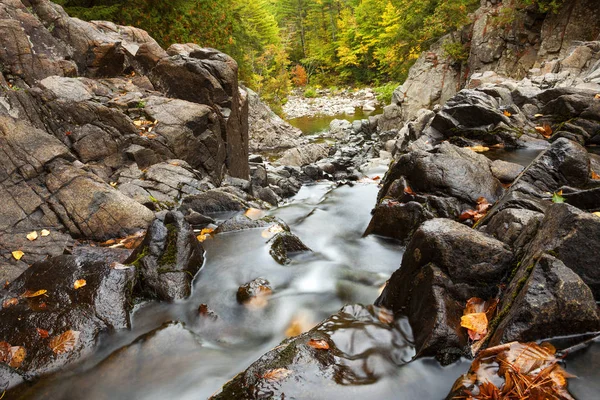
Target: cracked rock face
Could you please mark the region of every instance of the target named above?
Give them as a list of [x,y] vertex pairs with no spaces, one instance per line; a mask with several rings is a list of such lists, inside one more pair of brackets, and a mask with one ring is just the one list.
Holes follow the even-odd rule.
[[[187,196],[198,195],[221,185],[227,175],[248,180],[248,109],[246,92],[238,88],[236,62],[228,56],[213,49],[204,49],[192,44],[172,46],[167,53],[143,30],[102,21],[86,22],[68,16],[61,7],[47,0],[11,0],[0,3],[0,62],[3,68],[0,77],[0,202],[0,280],[12,280],[28,266],[49,256],[59,255],[73,247],[73,238],[102,241],[127,235],[147,228],[158,210],[174,207]],[[33,242],[24,239],[29,231],[47,229],[53,233],[47,238]],[[10,255],[18,246],[25,254],[19,262]]]

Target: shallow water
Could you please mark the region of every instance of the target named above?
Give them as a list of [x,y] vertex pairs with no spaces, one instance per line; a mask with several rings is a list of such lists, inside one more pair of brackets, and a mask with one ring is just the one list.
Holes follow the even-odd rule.
[[[29,390],[9,393],[7,398],[48,399],[201,399],[209,397],[225,383],[286,337],[286,331],[295,320],[301,331],[306,331],[347,304],[358,303],[371,304],[378,295],[380,287],[400,264],[403,250],[396,242],[373,236],[361,238],[370,218],[370,209],[374,205],[378,189],[375,181],[352,186],[321,183],[304,187],[289,203],[270,212],[286,221],[294,232],[314,251],[313,255],[295,258],[290,265],[281,266],[271,258],[261,229],[225,233],[205,242],[206,262],[196,278],[192,296],[188,300],[175,303],[147,303],[139,305],[133,317],[131,331],[123,331],[104,337],[98,351],[82,364],[42,380]],[[366,366],[360,365],[361,357],[356,358],[357,368],[374,374],[362,384],[337,384],[320,374],[319,369],[308,375],[307,386],[320,389],[297,398],[332,399],[350,399],[373,396],[379,399],[443,399],[456,378],[468,369],[470,362],[463,360],[444,368],[431,358],[407,362],[414,352],[409,339],[396,336],[394,349],[401,355],[385,357],[386,336],[379,333],[360,339],[370,331],[332,326],[330,333],[337,346],[349,354],[375,354]],[[579,399],[594,399],[600,391],[600,344],[596,344],[569,356],[566,363],[567,370],[579,376],[570,383],[572,393]],[[274,292],[265,308],[253,309],[237,304],[235,294],[239,286],[258,277],[269,279]],[[219,315],[216,321],[198,316],[198,305],[205,303]],[[370,176],[383,175],[386,166],[371,170]],[[381,346],[379,353],[370,351],[370,346]]]
[[362,108],[355,108],[355,114],[340,114],[332,116],[321,115],[309,116],[305,116],[288,120],[287,122],[299,129],[306,135],[312,135],[322,133],[328,130],[331,122],[335,119],[344,119],[351,122],[357,120],[365,119],[372,116],[382,113],[382,108],[378,107],[375,111],[367,112],[363,111]]

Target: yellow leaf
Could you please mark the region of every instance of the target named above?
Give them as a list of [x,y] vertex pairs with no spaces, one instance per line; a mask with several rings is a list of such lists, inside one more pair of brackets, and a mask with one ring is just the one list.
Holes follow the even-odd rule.
[[479,312],[463,315],[461,318],[461,326],[477,334],[482,335],[486,335],[487,331],[488,320],[485,312]]
[[68,352],[74,349],[74,348],[77,343],[80,333],[79,331],[68,330],[62,334],[51,339],[49,345],[52,350],[55,354],[60,354]]
[[594,212],[593,214],[599,217],[600,217],[600,212]]
[[87,280],[81,279],[74,281],[74,289],[76,290],[84,286],[86,286],[87,282],[85,281]]
[[212,238],[212,234],[214,231],[214,229],[210,228],[203,228],[200,233],[197,237],[197,238],[199,242],[203,242],[207,239],[208,239]]
[[47,293],[47,291],[46,289],[42,289],[35,292],[29,290],[25,291],[22,295],[22,297],[27,298],[29,298],[38,297]]
[[24,256],[24,252],[17,250],[12,252],[12,256],[17,260],[19,260]]
[[486,152],[490,150],[489,147],[478,145],[479,146],[475,146],[467,147],[467,148],[475,152],[479,153]]
[[503,114],[507,117],[511,117],[512,115],[509,111],[505,110],[504,109]]
[[11,353],[11,358],[9,364],[10,367],[15,368],[19,368],[23,362],[26,356],[26,351],[24,347],[20,346],[12,346],[10,351]]
[[262,210],[257,209],[253,208],[250,208],[246,210],[247,211],[243,214],[247,217],[252,220],[257,220],[261,218],[265,215],[265,212]]
[[117,186],[117,182],[110,182],[109,185],[114,188],[118,187]]
[[269,227],[268,229],[264,230],[261,234],[262,237],[268,239],[279,233],[283,232],[285,230],[281,225],[277,224]]
[[600,180],[600,175],[599,175],[594,171],[592,169],[591,174],[591,178],[595,180]]
[[41,236],[44,237],[50,235],[50,231],[45,229],[44,228],[41,232]]
[[32,231],[26,236],[29,241],[33,241],[37,239],[38,237],[38,235],[36,231]]

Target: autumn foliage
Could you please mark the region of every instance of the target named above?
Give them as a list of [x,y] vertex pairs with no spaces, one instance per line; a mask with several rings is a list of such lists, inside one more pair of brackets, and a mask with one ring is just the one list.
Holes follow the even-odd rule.
[[291,75],[292,83],[297,87],[301,87],[305,86],[308,82],[308,78],[306,70],[302,65],[296,64],[291,70]]

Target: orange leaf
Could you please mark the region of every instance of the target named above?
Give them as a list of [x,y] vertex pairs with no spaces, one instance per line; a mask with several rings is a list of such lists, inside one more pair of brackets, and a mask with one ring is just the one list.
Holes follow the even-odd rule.
[[[487,333],[488,320],[485,312],[481,312],[477,313],[473,313],[461,316],[461,326],[468,329],[470,338],[473,340],[477,340]],[[476,339],[474,338],[479,337]]]
[[377,315],[380,322],[387,324],[391,324],[394,320],[394,315],[392,311],[387,309],[383,307],[381,307],[378,312]]
[[292,371],[285,368],[276,368],[278,369],[274,369],[266,371],[261,377],[262,378],[271,381],[279,381],[285,378],[291,374],[292,374]]
[[466,210],[468,211],[464,211],[459,217],[459,221],[462,221],[460,222],[470,219],[474,219],[477,213],[475,210]]
[[592,170],[591,173],[591,178],[595,180],[599,180],[600,178],[600,174],[599,176],[596,172]]
[[18,304],[18,298],[12,298],[5,300],[2,305],[4,309],[14,305]]
[[50,333],[46,330],[40,328],[36,328],[38,333],[41,338],[48,338],[49,334]]
[[212,238],[212,235],[214,231],[214,229],[210,228],[203,228],[200,233],[197,237],[198,241],[201,242],[205,241],[207,239]]
[[593,97],[596,99],[600,99],[600,94],[597,94]]
[[371,179],[375,181],[382,179],[381,178],[380,176],[376,176]]
[[265,215],[265,211],[254,208],[250,208],[246,210],[247,211],[243,214],[247,217],[252,220],[257,220],[261,218]]
[[25,348],[21,346],[12,346],[10,350],[11,359],[8,363],[10,367],[15,368],[19,368],[23,362],[25,358],[27,353]]
[[410,186],[407,185],[404,189],[404,193],[409,195],[413,195],[413,196],[417,194],[412,190]]
[[78,340],[80,333],[79,331],[68,330],[58,336],[53,337],[50,341],[49,345],[52,350],[55,354],[62,354],[73,350]]
[[10,360],[11,356],[11,346],[8,342],[0,341],[0,362],[7,362]]
[[552,134],[552,129],[550,125],[549,124],[545,124],[542,126],[537,126],[536,125],[535,130],[539,133],[545,138],[550,138]]
[[310,339],[308,343],[309,346],[314,348],[317,349],[327,350],[330,348],[329,344],[326,340],[322,339]]
[[85,281],[87,280],[81,279],[74,281],[74,289],[76,290],[84,286],[86,286],[87,282]]
[[285,230],[282,226],[278,224],[274,224],[267,229],[262,232],[261,235],[264,238],[268,239],[279,233],[283,232]]
[[506,117],[511,117],[512,115],[508,110],[504,110],[503,113]]
[[47,290],[43,289],[42,289],[35,292],[29,290],[25,291],[22,295],[22,297],[26,298],[30,298],[37,297],[43,295],[47,293]]

